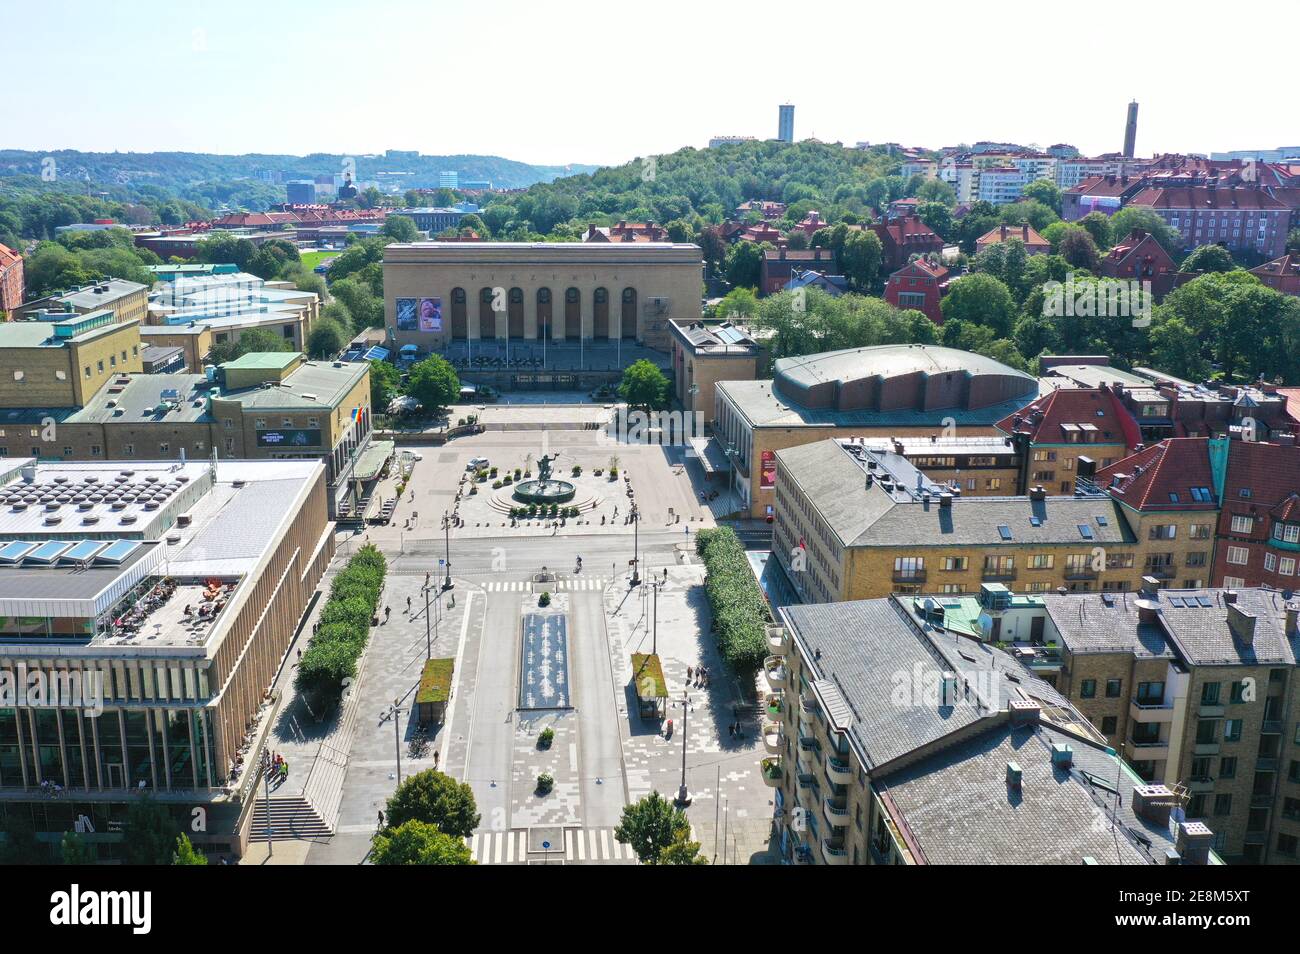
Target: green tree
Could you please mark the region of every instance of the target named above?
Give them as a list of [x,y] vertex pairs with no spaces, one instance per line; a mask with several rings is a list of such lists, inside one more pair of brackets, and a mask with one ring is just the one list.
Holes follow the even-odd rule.
[[410,243],[418,241],[421,235],[414,220],[408,216],[390,214],[386,216],[384,225],[382,229],[382,234],[394,242],[403,243]]
[[1117,211],[1110,220],[1112,242],[1119,242],[1125,239],[1136,229],[1150,234],[1175,260],[1179,257],[1182,246],[1181,234],[1170,226],[1152,209],[1131,205]]
[[883,248],[879,238],[872,230],[851,231],[838,254],[840,270],[855,288],[861,290],[868,288],[875,282],[883,257]]
[[407,389],[407,393],[412,396],[428,410],[445,408],[458,399],[460,391],[460,383],[456,372],[452,365],[439,355],[432,355],[411,367]]
[[1183,261],[1180,266],[1180,272],[1229,272],[1234,270],[1238,267],[1231,254],[1226,248],[1215,244],[1197,246]]
[[1100,253],[1090,233],[1082,227],[1069,227],[1062,236],[1056,252],[1071,265],[1096,273],[1100,262]]
[[747,241],[738,241],[727,250],[724,266],[724,272],[727,282],[734,287],[758,288],[763,252],[772,248],[769,243],[755,243]]
[[172,865],[181,866],[206,866],[208,862],[206,855],[196,849],[186,834],[182,833],[176,837],[175,848],[172,855]]
[[372,840],[371,862],[376,865],[474,865],[468,845],[462,838],[446,834],[434,825],[411,819],[396,827],[391,827],[377,833]]
[[9,810],[7,827],[4,840],[0,845],[0,865],[41,865],[50,863],[50,850],[37,836],[30,817],[20,806],[14,806]]
[[629,406],[649,410],[659,410],[665,408],[669,401],[671,383],[658,366],[646,359],[640,359],[625,369],[618,391],[620,396]]
[[310,358],[321,360],[332,359],[341,352],[350,339],[336,319],[322,316],[314,325],[308,337],[307,346],[307,353]]
[[1010,291],[1004,283],[991,275],[978,272],[964,276],[950,285],[949,292],[940,302],[945,325],[949,322],[957,321],[989,327],[996,336],[1005,338],[1011,334],[1016,307]]
[[682,836],[673,841],[669,846],[662,851],[659,857],[659,865],[679,865],[702,866],[709,864],[708,859],[700,854],[701,846],[699,842],[689,840],[689,836]]
[[411,821],[420,822],[433,826],[445,834],[461,838],[468,838],[481,821],[472,790],[468,784],[461,783],[438,771],[429,769],[406,778],[388,800],[386,826],[390,830]]
[[951,210],[949,206],[939,202],[925,202],[918,207],[918,215],[925,224],[947,241],[954,235],[955,225]]
[[384,411],[400,391],[400,374],[393,365],[385,361],[371,359],[369,363],[370,368],[371,406],[378,411]]
[[60,843],[60,855],[63,864],[80,866],[94,864],[96,859],[96,853],[94,848],[81,833],[71,831],[64,833]]
[[621,820],[614,833],[618,842],[630,845],[642,864],[660,864],[664,853],[676,843],[689,837],[690,825],[684,811],[663,798],[656,790],[638,801],[623,808]]
[[352,319],[351,328],[358,332],[366,328],[382,327],[384,323],[384,304],[382,298],[374,294],[368,284],[363,283],[355,278],[350,277],[331,281],[330,294],[339,302],[345,306]]
[[1209,376],[1209,365],[1202,353],[1202,342],[1194,330],[1180,318],[1161,309],[1151,328],[1150,337],[1151,356],[1154,365],[1166,373],[1191,381],[1203,381]]
[[1033,200],[1039,202],[1050,209],[1059,216],[1062,210],[1062,192],[1050,179],[1039,179],[1029,183],[1023,189],[1021,195],[1022,200]]
[[714,312],[715,317],[736,321],[746,321],[751,320],[757,316],[760,307],[758,299],[751,289],[744,287],[738,287],[731,290],[716,306]]
[[249,353],[272,352],[285,352],[293,350],[292,343],[281,336],[263,328],[252,328],[242,332],[237,342],[226,342],[214,344],[207,359],[212,363],[219,364],[230,361]]
[[125,862],[132,865],[165,865],[171,863],[176,839],[181,832],[179,826],[165,807],[149,796],[145,795],[131,802],[128,809],[123,843]]
[[1108,249],[1114,245],[1112,224],[1109,216],[1103,213],[1094,211],[1080,219],[1078,224],[1087,230],[1092,237],[1098,249]]

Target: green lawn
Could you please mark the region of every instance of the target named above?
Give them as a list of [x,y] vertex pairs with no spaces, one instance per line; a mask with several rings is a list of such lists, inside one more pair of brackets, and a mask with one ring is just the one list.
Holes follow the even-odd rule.
[[300,258],[305,268],[309,271],[314,270],[324,259],[335,257],[340,253],[337,251],[321,250],[301,253]]

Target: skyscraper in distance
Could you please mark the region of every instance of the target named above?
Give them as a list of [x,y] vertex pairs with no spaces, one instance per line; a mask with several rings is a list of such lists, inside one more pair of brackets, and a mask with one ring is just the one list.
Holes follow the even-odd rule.
[[1137,127],[1138,101],[1134,100],[1128,106],[1123,152],[1124,157],[1133,158],[1135,154],[1135,146]]
[[794,142],[794,105],[790,104],[779,105],[779,115],[778,138],[781,142]]

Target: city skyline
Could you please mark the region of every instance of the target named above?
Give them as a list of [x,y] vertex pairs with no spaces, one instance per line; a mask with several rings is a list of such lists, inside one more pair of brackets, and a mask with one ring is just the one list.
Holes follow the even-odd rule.
[[[956,31],[926,35],[932,50],[891,45],[864,58],[859,37],[915,29],[909,15],[888,11],[842,10],[843,28],[819,38],[817,70],[772,69],[768,78],[700,98],[701,43],[685,42],[671,2],[644,16],[583,3],[561,23],[516,0],[484,5],[449,4],[436,10],[401,2],[370,18],[337,0],[302,7],[266,8],[238,0],[219,9],[208,3],[136,5],[150,23],[149,41],[137,57],[139,19],[100,22],[82,0],[65,0],[16,13],[19,42],[9,59],[16,75],[39,75],[37,95],[6,101],[6,148],[108,152],[190,151],[223,154],[370,154],[410,148],[429,155],[493,155],[536,164],[616,164],[689,146],[703,148],[713,135],[776,136],[778,104],[796,104],[795,140],[893,142],[935,148],[980,140],[1075,145],[1086,155],[1121,151],[1128,101],[1141,102],[1137,155],[1284,146],[1290,132],[1276,111],[1227,85],[1204,87],[1190,100],[1177,85],[1142,69],[1082,75],[1069,109],[1062,109],[1058,82],[1020,82],[1006,98],[1005,57]],[[1067,18],[1026,5],[1011,8],[999,45],[1018,47],[1071,28]],[[294,37],[310,28],[314,62],[339,66],[303,80],[269,67],[292,50]],[[122,111],[114,83],[86,84],[88,73],[136,69],[147,109]],[[1285,36],[1257,37],[1262,86],[1282,82]],[[690,32],[702,41],[736,27],[734,12],[691,8]],[[1171,49],[1199,41],[1196,26],[1124,11],[1162,30]],[[53,45],[80,49],[86,69],[55,72],[44,68],[41,58]],[[758,3],[745,9],[759,23],[772,23],[780,5]],[[519,29],[474,40],[489,22],[513,22]],[[396,45],[412,49],[411,57],[357,55]],[[948,102],[960,92],[967,97],[960,110],[923,106]],[[592,69],[625,82],[589,82],[586,71]],[[618,35],[638,38],[633,49],[608,41]],[[532,74],[543,50],[541,81],[519,82]],[[1027,80],[1046,67],[1023,63]],[[979,75],[999,78],[982,87]],[[446,93],[440,79],[456,79]]]

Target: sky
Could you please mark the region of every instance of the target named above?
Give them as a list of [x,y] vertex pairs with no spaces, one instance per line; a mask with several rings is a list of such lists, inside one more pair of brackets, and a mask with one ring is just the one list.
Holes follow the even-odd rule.
[[1121,149],[1127,102],[1140,101],[1137,154],[1296,146],[1300,133],[1294,110],[1282,109],[1300,5],[1283,4],[1249,32],[1249,48],[1215,39],[1223,7],[1048,0],[890,4],[828,0],[809,6],[788,2],[713,0],[472,0],[165,0],[0,0],[3,60],[9,95],[0,100],[0,149],[363,154],[413,148],[427,154],[489,154],[537,164],[616,164],[689,146],[704,147],[714,134],[775,138],[779,103],[795,103],[795,137],[939,147],[978,140],[1073,144],[1088,155]]

